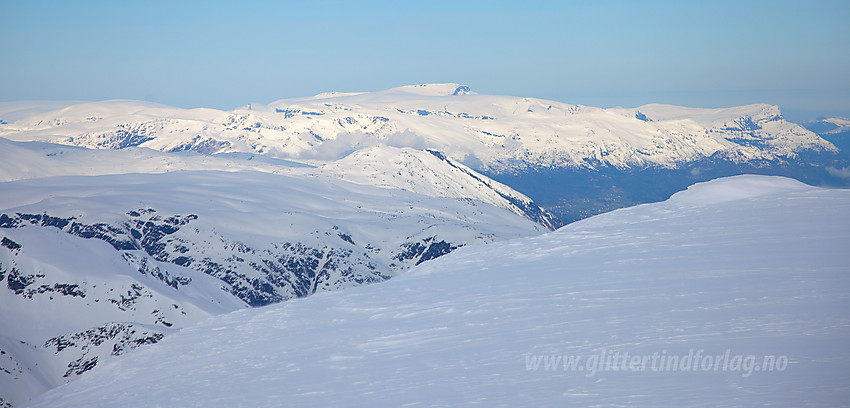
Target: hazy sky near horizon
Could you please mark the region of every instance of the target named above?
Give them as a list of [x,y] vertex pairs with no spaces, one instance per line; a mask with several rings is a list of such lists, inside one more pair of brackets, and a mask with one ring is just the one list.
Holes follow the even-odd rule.
[[665,103],[703,107],[719,107],[761,102],[777,104],[787,111],[850,114],[850,0],[694,1],[327,1],[305,2],[267,1],[143,1],[35,1],[4,1],[0,13],[0,101],[140,99],[178,106],[230,109],[252,102],[268,103],[276,99],[307,96],[326,91],[375,91],[408,84],[439,82],[460,82],[480,93],[536,97],[596,106],[635,106],[647,103]]

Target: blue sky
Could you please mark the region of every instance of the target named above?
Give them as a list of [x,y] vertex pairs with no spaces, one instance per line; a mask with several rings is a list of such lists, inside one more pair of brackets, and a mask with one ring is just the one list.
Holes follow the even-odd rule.
[[777,104],[794,115],[850,113],[850,1],[514,1],[329,1],[307,2],[261,1],[146,1],[142,2],[100,1],[56,2],[5,0],[0,5],[0,100],[63,99],[67,100],[142,99],[183,107],[211,107],[229,109],[252,102],[266,103],[280,98],[306,96],[327,91],[374,91],[412,83],[455,82],[467,84],[480,93],[538,97],[596,106],[634,106],[653,102],[708,107],[764,102]]

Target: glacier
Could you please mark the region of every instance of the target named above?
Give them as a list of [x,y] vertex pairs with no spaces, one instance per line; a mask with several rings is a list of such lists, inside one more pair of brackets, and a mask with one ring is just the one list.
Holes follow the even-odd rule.
[[697,184],[663,202],[635,206],[588,218],[547,234],[458,249],[385,282],[217,316],[166,337],[161,342],[104,362],[85,376],[36,398],[28,407],[127,406],[573,406],[838,406],[850,399],[850,354],[845,347],[850,336],[850,274],[850,190],[813,187],[782,177],[738,176]]

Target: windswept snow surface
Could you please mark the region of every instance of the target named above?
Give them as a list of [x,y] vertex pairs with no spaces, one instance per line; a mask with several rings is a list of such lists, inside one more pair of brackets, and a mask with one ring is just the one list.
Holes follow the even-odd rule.
[[838,406],[850,400],[850,269],[850,191],[810,187],[782,177],[739,176],[696,185],[665,202],[638,206],[586,219],[545,235],[461,249],[386,282],[218,316],[166,338],[161,342],[99,365],[92,373],[33,400],[30,407],[271,406],[711,406]]

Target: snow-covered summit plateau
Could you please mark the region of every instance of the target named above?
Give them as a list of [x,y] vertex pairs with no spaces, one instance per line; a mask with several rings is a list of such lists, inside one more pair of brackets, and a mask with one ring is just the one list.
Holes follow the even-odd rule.
[[850,274],[850,190],[814,188],[782,177],[738,176],[696,185],[666,201],[623,209],[577,222],[549,234],[460,249],[387,282],[214,317],[118,359],[109,360],[79,380],[53,390],[31,402],[30,407],[267,406],[716,406],[838,406],[850,399],[850,353],[846,347],[850,334]]

